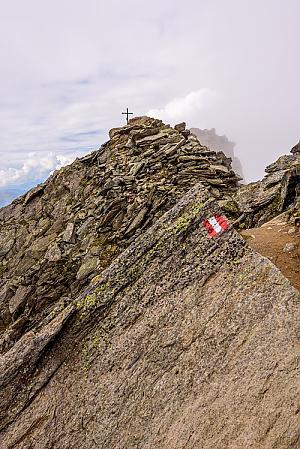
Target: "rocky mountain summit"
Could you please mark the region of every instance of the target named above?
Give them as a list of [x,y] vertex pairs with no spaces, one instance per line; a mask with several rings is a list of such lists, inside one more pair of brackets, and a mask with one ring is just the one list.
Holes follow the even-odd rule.
[[[275,198],[261,206],[259,215],[253,204],[253,197],[240,187],[229,158],[204,146],[182,123],[172,128],[155,119],[141,117],[130,120],[127,126],[110,130],[110,139],[97,151],[56,172],[47,180],[0,211],[0,351],[0,447],[22,449],[106,448],[127,449],[139,448],[290,449],[300,447],[298,366],[299,354],[299,293],[270,261],[252,250],[230,222],[231,217],[236,227],[246,226],[251,217],[254,224],[271,216],[275,211],[266,212]],[[275,213],[296,210],[298,194],[298,155],[294,151],[282,165],[277,161],[277,184],[286,185],[285,191],[278,187],[276,194],[288,198]],[[269,188],[263,180],[263,187],[251,188],[257,200]]]
[[80,291],[85,283],[108,266],[115,257],[167,210],[171,208],[195,183],[202,181],[216,197],[228,198],[237,190],[238,178],[231,169],[229,160],[221,153],[216,153],[199,144],[198,140],[186,130],[183,124],[174,129],[155,119],[140,118],[131,120],[128,126],[110,130],[111,140],[103,145],[99,150],[54,173],[45,183],[41,184],[0,211],[0,328],[5,331],[0,340],[0,349],[6,350],[17,340],[24,330],[32,327],[43,316],[46,321],[59,300],[60,307]]

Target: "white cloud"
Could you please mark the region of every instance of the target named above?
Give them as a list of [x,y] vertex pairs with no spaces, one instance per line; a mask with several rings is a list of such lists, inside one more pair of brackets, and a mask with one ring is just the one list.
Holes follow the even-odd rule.
[[49,176],[52,171],[70,163],[76,158],[76,154],[64,155],[56,155],[52,153],[41,156],[35,153],[30,153],[20,168],[9,167],[9,168],[0,170],[0,187],[5,187],[14,185],[18,185],[26,183],[33,183]]
[[177,98],[169,102],[161,109],[153,109],[148,111],[146,115],[159,118],[165,121],[173,123],[176,121],[186,121],[190,123],[195,121],[199,123],[202,114],[205,109],[211,105],[216,95],[213,91],[207,88],[204,88],[199,90],[188,93],[186,96]]
[[244,3],[234,0],[208,2],[204,0],[152,0],[150,8],[147,0],[108,1],[88,0],[55,0],[42,2],[38,0],[12,0],[2,2],[0,21],[1,61],[0,84],[0,164],[1,174],[7,182],[36,176],[35,172],[47,173],[47,168],[32,167],[27,161],[29,152],[35,152],[39,161],[51,154],[68,155],[77,151],[89,152],[107,139],[107,130],[125,123],[121,113],[128,106],[135,115],[155,115],[170,123],[186,121],[189,126],[213,128],[235,141],[249,180],[261,176],[265,165],[287,150],[299,139],[299,67],[297,31],[300,6],[299,0],[289,0],[288,6],[277,0],[252,0],[246,9]]

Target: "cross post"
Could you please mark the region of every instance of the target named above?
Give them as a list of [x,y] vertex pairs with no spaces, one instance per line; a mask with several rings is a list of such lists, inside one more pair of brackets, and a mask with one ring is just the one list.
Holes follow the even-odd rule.
[[126,112],[122,112],[123,115],[126,115],[127,124],[128,124],[129,116],[130,115],[134,114],[131,112],[130,113],[128,108],[127,106]]

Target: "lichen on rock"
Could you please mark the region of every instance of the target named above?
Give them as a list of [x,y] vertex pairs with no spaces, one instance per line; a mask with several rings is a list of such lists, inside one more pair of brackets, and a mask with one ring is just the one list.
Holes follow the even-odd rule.
[[[230,223],[230,219],[246,226],[250,219],[256,224],[285,209],[293,212],[298,173],[295,153],[270,166],[265,181],[242,189],[227,157],[202,145],[183,123],[172,127],[150,117],[138,117],[129,121],[128,125],[110,130],[110,139],[98,150],[57,171],[44,183],[0,211],[0,402],[0,446],[7,448],[140,448],[240,448],[250,447],[294,449],[300,437],[297,421],[299,294],[271,262],[252,250]],[[212,234],[205,224],[221,216],[227,226]]]

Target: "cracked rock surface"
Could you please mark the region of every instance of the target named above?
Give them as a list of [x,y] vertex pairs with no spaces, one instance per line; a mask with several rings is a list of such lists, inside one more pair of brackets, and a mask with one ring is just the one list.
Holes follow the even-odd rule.
[[221,212],[219,204],[200,183],[186,194],[145,232],[139,236],[83,291],[71,303],[49,319],[49,323],[40,329],[26,332],[16,345],[1,357],[1,424],[0,445],[6,448],[154,448],[226,448],[293,449],[299,446],[299,294],[270,261],[254,252],[232,227],[214,239],[209,237],[202,220]]
[[[299,404],[299,293],[270,261],[252,250],[231,225],[212,239],[205,225],[208,219],[229,212],[238,216],[249,198],[236,200],[239,191],[238,178],[232,170],[229,158],[202,145],[182,123],[172,128],[155,119],[141,117],[130,120],[127,126],[110,130],[110,140],[97,151],[54,173],[48,180],[0,211],[0,447],[11,449],[154,449],[249,449],[295,449],[300,447]],[[292,161],[293,181],[287,183],[286,193],[297,191],[297,172]],[[298,157],[297,148],[287,161]]]

